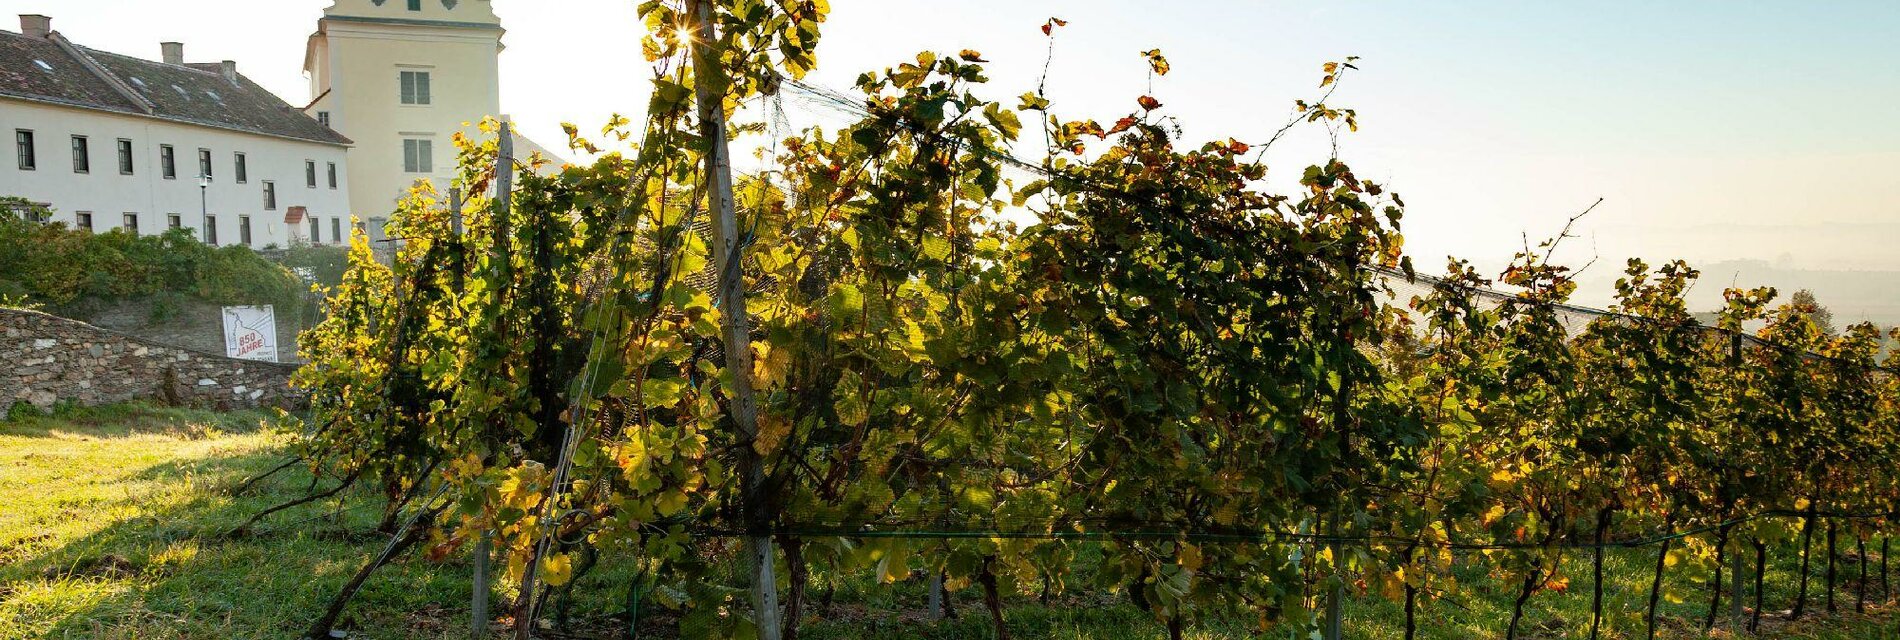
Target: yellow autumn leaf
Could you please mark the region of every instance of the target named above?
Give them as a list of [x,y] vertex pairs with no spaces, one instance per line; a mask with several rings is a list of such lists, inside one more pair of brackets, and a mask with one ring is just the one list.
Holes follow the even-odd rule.
[[755,384],[760,390],[769,390],[781,387],[786,378],[791,364],[791,349],[774,349],[768,344],[762,342],[755,345],[758,355],[754,362]]
[[683,509],[687,502],[687,496],[680,490],[670,490],[660,494],[655,500],[655,510],[663,517],[672,515]]
[[1197,545],[1187,543],[1183,543],[1180,547],[1179,551],[1177,555],[1179,564],[1187,569],[1198,571],[1204,563],[1204,559],[1200,549]]
[[572,561],[570,555],[558,553],[553,553],[547,556],[543,557],[540,569],[543,575],[544,580],[548,585],[557,587],[565,585],[572,578]]
[[785,417],[769,413],[758,416],[758,430],[753,443],[754,450],[761,455],[770,455],[779,445],[791,431],[791,423]]

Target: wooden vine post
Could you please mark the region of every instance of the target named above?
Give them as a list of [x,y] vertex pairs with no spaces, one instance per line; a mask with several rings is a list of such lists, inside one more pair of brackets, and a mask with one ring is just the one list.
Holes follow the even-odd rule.
[[746,530],[744,550],[749,566],[753,620],[760,640],[780,640],[782,632],[774,571],[774,545],[766,530],[770,518],[764,502],[764,477],[760,455],[753,446],[757,431],[757,407],[752,378],[753,368],[741,251],[724,108],[725,80],[714,22],[716,14],[713,0],[693,0],[697,35],[692,41],[697,112],[705,153],[706,192],[713,219],[714,264],[718,271],[716,300],[721,310],[723,349],[731,382],[727,410],[736,430],[740,478],[743,486],[740,502]]
[[[472,561],[471,637],[477,640],[487,637],[489,619],[490,577],[490,565],[492,554],[492,541],[490,532],[483,531],[474,549]],[[460,187],[450,189],[451,230],[457,244],[454,293],[459,296],[465,291],[466,261],[463,256],[464,214],[464,199]],[[502,170],[502,164],[498,158],[497,169]]]
[[[1740,541],[1735,539],[1733,543],[1737,547],[1731,558],[1730,577],[1731,591],[1729,631],[1731,636],[1740,636],[1745,626],[1743,597],[1744,593],[1745,566]],[[1729,363],[1730,368],[1739,368],[1742,362],[1742,336],[1740,331],[1731,333]]]

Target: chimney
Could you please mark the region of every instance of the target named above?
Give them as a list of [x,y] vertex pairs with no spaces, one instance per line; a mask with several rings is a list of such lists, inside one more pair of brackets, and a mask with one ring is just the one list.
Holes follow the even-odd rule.
[[184,65],[184,57],[183,53],[184,47],[183,43],[175,42],[161,42],[162,60],[165,64],[180,65]]
[[21,33],[28,37],[39,38],[43,39],[48,37],[52,31],[50,25],[50,17],[36,14],[20,14]]
[[239,83],[239,76],[237,71],[236,62],[231,60],[225,60],[221,62],[221,71],[226,80],[235,85]]

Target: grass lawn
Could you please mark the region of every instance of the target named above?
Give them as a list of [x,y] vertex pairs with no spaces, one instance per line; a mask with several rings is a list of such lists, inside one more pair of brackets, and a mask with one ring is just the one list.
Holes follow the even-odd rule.
[[[387,539],[363,533],[375,526],[381,498],[363,490],[277,514],[248,538],[225,539],[221,534],[263,508],[297,497],[310,485],[307,472],[281,474],[242,497],[231,494],[245,478],[281,463],[284,435],[262,425],[264,415],[120,406],[69,410],[52,417],[19,416],[0,424],[0,640],[35,638],[294,638],[347,579]],[[353,639],[467,638],[471,564],[463,557],[435,564],[412,556],[387,567],[367,584],[344,619]],[[914,581],[893,586],[850,581],[838,589],[831,608],[814,607],[801,636],[818,640],[877,638],[986,639],[992,635],[975,591],[954,594],[960,616],[934,625],[921,621],[925,586]],[[1118,597],[1070,594],[1045,607],[1028,598],[1016,599],[1006,612],[1016,639],[1116,640],[1166,637],[1159,625]],[[1419,617],[1421,639],[1499,638],[1510,616],[1511,590],[1472,573],[1457,596],[1423,605]],[[1844,565],[1839,615],[1826,614],[1817,565],[1809,618],[1793,626],[1771,616],[1762,637],[1817,640],[1900,639],[1900,625],[1887,607],[1870,607],[1870,615],[1853,615],[1855,570]],[[1616,551],[1607,559],[1606,638],[1643,638],[1642,617],[1654,550]],[[1579,557],[1568,593],[1539,593],[1524,621],[1528,638],[1588,638],[1588,559]],[[574,611],[579,637],[618,637],[628,573],[609,560],[580,581]],[[1672,572],[1661,638],[1700,638],[1700,618],[1708,603],[1703,573],[1685,569]],[[1378,640],[1402,638],[1399,609],[1390,603],[1363,599],[1346,607],[1346,637]],[[1791,604],[1795,556],[1784,551],[1773,553],[1766,602],[1772,616]],[[1243,623],[1214,621],[1192,630],[1190,638],[1262,638]],[[495,593],[496,610],[509,598],[504,584]],[[1276,630],[1263,637],[1288,638],[1289,632]]]

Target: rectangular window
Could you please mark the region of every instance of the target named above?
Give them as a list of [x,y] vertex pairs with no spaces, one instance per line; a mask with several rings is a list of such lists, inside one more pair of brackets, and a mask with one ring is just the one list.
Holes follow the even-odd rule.
[[175,151],[172,145],[160,145],[160,152],[161,171],[163,179],[176,179]]
[[80,211],[75,213],[75,228],[81,230],[92,231],[93,227],[93,219],[92,212]]
[[405,105],[431,105],[431,73],[424,71],[401,71],[400,75],[401,81],[401,103]]
[[89,173],[90,168],[89,151],[89,144],[86,136],[74,135],[72,139],[72,156],[73,169],[75,173]]
[[16,130],[16,146],[18,166],[20,170],[33,170],[37,169],[34,132],[29,130]]
[[321,239],[319,219],[313,216],[308,219],[309,227],[309,239],[312,244],[321,244]]
[[123,214],[122,219],[122,228],[127,232],[135,235],[139,233],[138,218],[138,214],[133,212],[128,212]]
[[328,187],[335,190],[338,186],[338,171],[336,163],[332,162],[327,164],[327,169]]
[[201,148],[199,150],[200,178],[209,178],[213,175],[212,166],[212,155],[210,150]]
[[117,140],[117,146],[119,166],[119,170],[124,175],[134,175],[133,144],[131,140],[122,138]]
[[410,173],[432,173],[432,141],[424,139],[404,139],[404,171]]
[[331,237],[333,243],[343,241],[339,217],[333,217],[331,220]]
[[239,215],[239,239],[241,244],[248,246],[252,245],[251,222],[250,216],[246,215]]
[[237,184],[244,184],[248,182],[248,176],[247,157],[245,153],[239,152],[234,153],[234,177]]
[[407,7],[409,11],[421,11],[421,0],[407,0]]
[[181,214],[173,213],[167,215],[167,225],[168,229],[178,229],[182,227],[182,219]]
[[204,220],[205,228],[205,240],[207,244],[214,246],[218,244],[218,229],[215,216],[206,215]]
[[263,181],[264,207],[267,210],[276,210],[277,204],[275,185],[273,181]]
[[306,160],[306,176],[307,188],[317,188],[317,177],[316,162],[312,160]]
[[317,119],[319,123],[325,126],[331,126],[331,119],[330,112],[326,111],[319,111],[317,114]]

